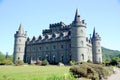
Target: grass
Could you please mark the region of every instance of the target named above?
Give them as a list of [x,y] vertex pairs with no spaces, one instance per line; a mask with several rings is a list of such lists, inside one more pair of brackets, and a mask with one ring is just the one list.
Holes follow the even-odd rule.
[[54,76],[52,75],[63,76],[66,74],[69,74],[69,68],[71,67],[67,66],[60,66],[62,67],[58,66],[0,66],[0,80],[45,80],[49,77]]

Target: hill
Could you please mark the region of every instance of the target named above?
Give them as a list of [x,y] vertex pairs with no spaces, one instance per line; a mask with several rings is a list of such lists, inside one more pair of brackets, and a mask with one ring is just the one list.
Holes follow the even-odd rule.
[[118,57],[119,56],[120,58],[120,51],[116,50],[112,50],[107,48],[102,47],[103,59],[104,60],[112,60],[110,59],[117,56]]

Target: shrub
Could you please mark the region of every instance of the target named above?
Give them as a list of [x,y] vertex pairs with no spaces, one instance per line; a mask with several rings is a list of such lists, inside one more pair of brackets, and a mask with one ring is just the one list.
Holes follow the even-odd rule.
[[43,66],[49,65],[49,62],[47,60],[43,60],[42,63]]
[[96,64],[87,64],[87,65],[92,67],[98,74],[100,76],[106,78],[107,75],[108,77],[109,73],[105,68],[104,69],[102,65]]
[[73,66],[70,68],[70,72],[72,72],[74,76],[80,78],[80,77],[84,77],[94,80],[99,80],[99,78],[104,77],[105,78],[108,74],[108,72],[100,65],[87,63],[83,63],[83,64]]
[[94,63],[89,59],[87,62],[90,63]]
[[59,66],[63,66],[65,65],[61,62],[59,62],[58,64]]
[[5,63],[4,62],[0,62],[0,65],[5,65]]
[[1,62],[0,65],[12,65],[14,63],[10,60],[5,60]]
[[69,64],[71,65],[75,65],[78,64],[74,61],[70,61]]
[[12,65],[14,63],[10,60],[5,60],[2,62],[6,65]]
[[16,60],[16,64],[15,65],[17,66],[24,65],[24,62],[21,60]]

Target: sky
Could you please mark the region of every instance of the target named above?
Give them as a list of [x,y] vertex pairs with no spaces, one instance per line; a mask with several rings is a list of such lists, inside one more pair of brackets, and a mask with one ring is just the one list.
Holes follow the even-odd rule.
[[91,34],[93,33],[93,29],[94,27],[96,28],[96,32],[98,32],[101,37],[102,41],[101,40],[101,45],[104,47],[115,50],[120,50],[120,0],[0,0],[0,51],[5,54],[8,52],[8,54],[13,54],[14,44],[14,35],[17,30],[21,22],[25,32],[26,30],[27,32],[27,36],[31,38],[34,36],[38,37],[38,36],[42,34],[42,30],[44,29],[48,29],[49,28],[49,24],[57,23],[61,21],[65,23],[67,25],[69,25],[74,19],[76,9],[79,9],[80,14],[82,19],[84,19],[87,24],[87,28],[86,31],[88,38],[90,33]]

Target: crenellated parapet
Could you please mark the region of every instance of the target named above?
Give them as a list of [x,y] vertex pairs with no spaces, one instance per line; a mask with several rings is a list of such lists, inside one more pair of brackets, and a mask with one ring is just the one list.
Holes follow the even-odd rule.
[[50,24],[49,28],[51,29],[54,28],[58,28],[56,27],[62,28],[66,26],[63,22],[58,23]]

